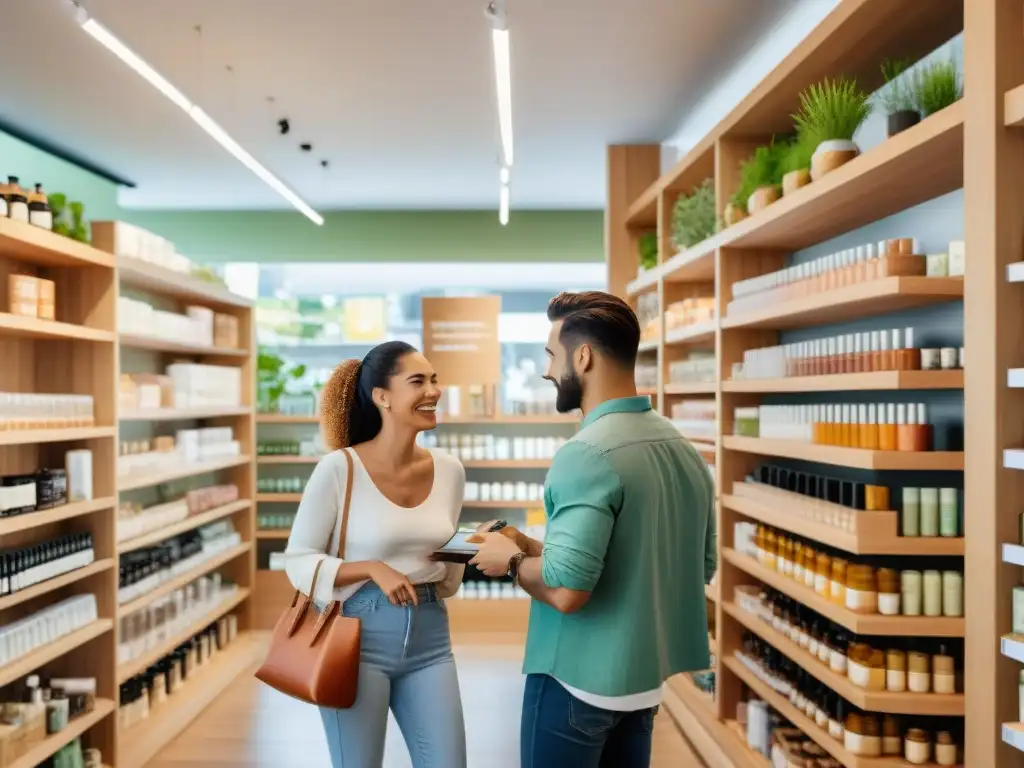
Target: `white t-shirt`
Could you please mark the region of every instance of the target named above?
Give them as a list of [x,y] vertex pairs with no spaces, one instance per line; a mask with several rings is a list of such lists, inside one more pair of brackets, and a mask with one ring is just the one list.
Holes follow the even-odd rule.
[[[449,540],[457,528],[464,496],[465,470],[457,459],[445,453],[430,451],[434,462],[433,485],[427,498],[419,506],[407,508],[396,505],[379,491],[356,453],[350,449],[353,465],[353,482],[344,561],[381,561],[406,576],[415,584],[437,583],[440,597],[453,595],[462,579],[465,566],[429,560],[429,555]],[[285,570],[292,584],[307,595],[317,563],[323,559],[313,600],[322,607],[332,600],[344,601],[367,582],[362,582],[334,589],[333,585],[342,560],[337,555],[342,509],[346,491],[347,465],[343,451],[335,451],[323,457],[315,467],[305,488],[285,551]]]

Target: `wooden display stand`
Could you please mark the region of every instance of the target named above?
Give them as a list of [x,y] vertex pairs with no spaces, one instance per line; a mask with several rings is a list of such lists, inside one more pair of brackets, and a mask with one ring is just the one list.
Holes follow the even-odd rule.
[[[866,759],[852,754],[748,670],[736,655],[745,631],[753,632],[848,700],[871,711],[964,718],[964,765],[1003,768],[1024,764],[1024,724],[1016,723],[1018,670],[1024,646],[1011,636],[999,654],[1000,637],[1010,632],[1011,588],[1021,582],[1019,548],[1007,548],[1000,562],[1000,545],[1019,543],[1024,480],[1015,454],[1003,458],[1002,449],[1024,447],[1024,390],[1012,367],[1021,365],[1020,330],[1024,325],[1024,306],[1018,286],[1024,226],[1024,132],[1024,7],[1016,0],[945,0],[925,4],[884,0],[841,0],[833,12],[701,141],[667,173],[659,175],[659,146],[610,146],[606,246],[611,290],[635,303],[642,294],[656,294],[660,311],[688,290],[704,290],[713,279],[717,313],[713,334],[718,376],[714,385],[668,385],[666,367],[673,354],[665,331],[651,347],[659,362],[658,407],[665,414],[679,394],[714,396],[720,413],[716,468],[719,571],[713,598],[718,652],[717,699],[712,701],[684,680],[669,681],[666,706],[710,765],[765,765],[728,726],[739,702],[752,693],[775,708],[845,766],[906,766],[902,759]],[[869,92],[881,85],[880,63],[887,58],[919,58],[964,30],[965,34],[964,99],[884,142],[835,171],[679,254],[670,241],[671,210],[677,196],[713,177],[719,215],[737,187],[739,164],[775,133],[791,130],[800,90],[843,73]],[[965,190],[965,237],[970,253],[966,279],[890,276],[836,290],[763,305],[757,312],[727,313],[734,282],[781,268],[790,253],[841,235],[961,187]],[[732,436],[730,419],[735,407],[758,405],[770,393],[927,390],[964,390],[967,453],[892,454]],[[761,522],[854,554],[964,557],[966,618],[859,617],[734,550],[733,528],[738,521]],[[732,382],[732,369],[746,350],[776,344],[779,331],[841,322],[964,298],[966,371],[891,372]],[[912,694],[865,692],[824,668],[771,626],[742,612],[733,599],[737,586],[768,584],[855,631],[873,635],[966,637],[964,694],[939,699]],[[870,470],[965,471],[965,538],[944,540],[900,539],[893,512],[871,513],[854,532],[804,520],[807,499],[769,489],[761,494],[742,482],[754,467],[775,456]],[[658,266],[636,277],[637,241],[649,231],[657,231]]]

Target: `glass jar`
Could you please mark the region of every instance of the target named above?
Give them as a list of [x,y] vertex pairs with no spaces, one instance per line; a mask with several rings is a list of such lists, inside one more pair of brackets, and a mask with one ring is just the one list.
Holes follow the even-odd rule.
[[905,744],[905,759],[910,763],[914,765],[922,765],[930,762],[931,752],[931,743],[927,733],[923,730],[918,728],[912,728],[906,733]]
[[835,556],[832,560],[830,591],[830,599],[835,603],[839,605],[845,605],[845,595],[847,576],[847,561]]
[[816,561],[814,587],[816,593],[823,597],[828,598],[830,594],[831,568],[831,558],[827,553],[819,552],[816,557]]
[[908,654],[908,673],[907,680],[909,692],[918,693],[929,693],[931,681],[930,664],[930,659],[928,654],[917,651],[910,651]]
[[882,736],[882,753],[886,756],[898,756],[903,752],[902,743],[899,727],[899,723],[893,715],[888,714],[883,717]]
[[886,654],[886,690],[892,692],[905,692],[907,685],[907,654],[902,650],[894,648],[890,648]]
[[895,616],[900,614],[900,580],[898,572],[889,568],[879,568],[877,572],[878,596],[878,612],[883,615]]
[[846,608],[856,613],[867,614],[877,613],[878,605],[878,596],[875,571],[871,565],[857,565],[851,564],[847,570],[847,586],[845,594],[845,602]]

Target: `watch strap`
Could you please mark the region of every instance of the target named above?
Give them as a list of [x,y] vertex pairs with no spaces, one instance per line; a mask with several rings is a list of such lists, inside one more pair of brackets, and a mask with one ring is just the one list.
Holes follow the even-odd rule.
[[522,562],[526,557],[526,553],[521,551],[512,556],[509,562],[509,566],[508,575],[512,577],[514,586],[519,586],[519,570]]

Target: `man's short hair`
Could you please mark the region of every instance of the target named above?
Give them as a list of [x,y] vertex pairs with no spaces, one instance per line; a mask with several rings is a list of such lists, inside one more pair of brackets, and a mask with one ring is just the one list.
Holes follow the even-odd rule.
[[547,317],[552,322],[563,321],[558,340],[569,350],[575,349],[582,343],[590,343],[605,356],[623,367],[630,368],[635,366],[640,336],[640,327],[637,317],[628,304],[616,296],[600,291],[564,292],[553,298],[548,306]]

